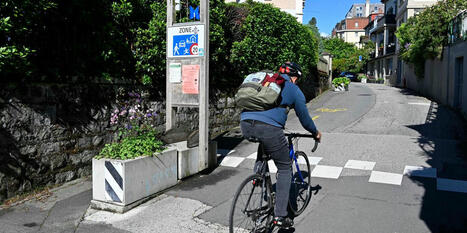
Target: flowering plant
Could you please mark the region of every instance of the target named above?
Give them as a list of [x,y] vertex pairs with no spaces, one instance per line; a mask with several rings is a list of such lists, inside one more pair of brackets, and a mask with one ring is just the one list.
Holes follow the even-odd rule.
[[137,93],[131,92],[128,93],[129,99],[123,102],[122,105],[112,111],[110,120],[110,124],[117,127],[118,131],[118,137],[116,142],[110,144],[106,144],[105,146],[96,157],[97,159],[101,158],[124,159],[130,159],[142,156],[152,156],[154,153],[163,151],[164,147],[163,143],[157,139],[159,135],[154,128],[154,121],[157,120],[158,115],[155,110],[144,104],[142,96]]
[[158,115],[156,111],[143,103],[143,99],[141,94],[133,92],[128,93],[129,99],[123,102],[122,102],[121,106],[113,110],[110,120],[110,124],[118,127],[119,135],[119,140],[128,136],[136,136],[148,131],[154,131],[154,122],[157,118]]

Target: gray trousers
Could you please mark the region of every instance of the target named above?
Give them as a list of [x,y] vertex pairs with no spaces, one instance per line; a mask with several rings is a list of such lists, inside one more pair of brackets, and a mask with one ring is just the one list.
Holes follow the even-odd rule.
[[[292,175],[292,163],[289,157],[289,150],[287,141],[282,128],[270,125],[259,121],[251,120],[241,121],[240,125],[244,138],[254,137],[259,139],[263,145],[265,153],[270,154],[278,170],[278,173],[276,185],[276,200],[274,212],[275,216],[284,217],[288,215],[287,208]],[[258,157],[260,157],[260,151],[258,151]]]

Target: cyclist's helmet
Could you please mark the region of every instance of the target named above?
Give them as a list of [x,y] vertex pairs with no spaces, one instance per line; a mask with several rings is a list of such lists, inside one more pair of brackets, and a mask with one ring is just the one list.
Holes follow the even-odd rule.
[[296,63],[292,62],[285,62],[284,65],[283,63],[279,69],[279,73],[286,74],[292,77],[295,76],[299,78],[302,76],[302,70],[300,66]]

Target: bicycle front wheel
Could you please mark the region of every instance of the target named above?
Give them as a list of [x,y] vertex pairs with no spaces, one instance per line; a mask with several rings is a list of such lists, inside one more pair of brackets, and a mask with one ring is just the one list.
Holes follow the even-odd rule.
[[250,176],[241,183],[234,197],[230,211],[229,222],[229,227],[230,233],[239,232],[268,232],[270,228],[272,220],[272,216],[271,215],[273,210],[270,186],[266,182],[263,177],[257,174],[255,174]]
[[296,151],[295,155],[297,159],[297,163],[293,162],[292,168],[293,172],[290,194],[289,199],[289,208],[294,215],[294,216],[298,216],[304,211],[308,204],[311,198],[311,190],[310,181],[311,183],[310,174],[310,164],[307,155],[301,151]]

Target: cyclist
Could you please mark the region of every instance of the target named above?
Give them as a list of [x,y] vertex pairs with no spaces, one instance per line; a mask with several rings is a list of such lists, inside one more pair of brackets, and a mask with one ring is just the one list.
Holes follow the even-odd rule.
[[[293,220],[288,216],[287,208],[292,175],[292,162],[289,156],[289,150],[287,141],[283,131],[286,122],[289,107],[294,108],[302,126],[308,131],[314,135],[316,140],[320,141],[321,137],[321,133],[317,129],[308,112],[304,95],[296,84],[298,78],[302,76],[302,70],[298,64],[291,62],[287,62],[280,66],[279,73],[286,80],[282,89],[281,96],[282,98],[279,107],[274,108],[264,111],[245,111],[241,113],[241,119],[240,126],[244,137],[249,138],[253,137],[260,140],[264,148],[265,153],[270,154],[278,170],[276,186],[276,201],[274,211],[274,218],[273,222],[277,227],[286,228],[293,226]],[[261,163],[260,156],[258,152],[256,167]]]

